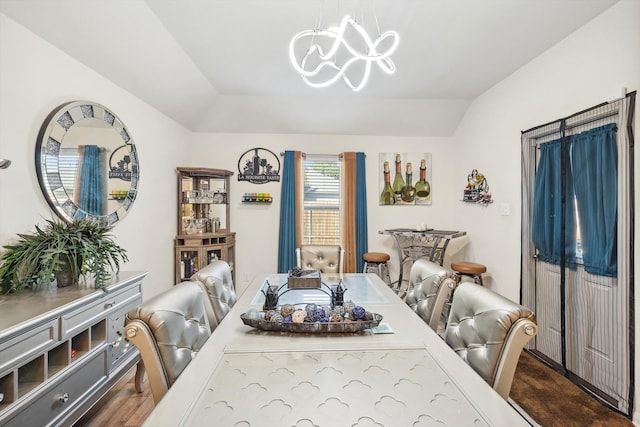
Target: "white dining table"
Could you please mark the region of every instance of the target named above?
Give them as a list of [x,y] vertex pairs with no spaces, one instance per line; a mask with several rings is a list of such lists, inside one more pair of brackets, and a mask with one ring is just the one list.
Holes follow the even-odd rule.
[[270,426],[320,427],[351,426],[357,427],[444,426],[526,426],[530,425],[508,402],[503,399],[478,375],[414,312],[375,274],[322,275],[322,282],[329,287],[343,281],[345,299],[383,316],[379,327],[354,333],[325,333],[321,334],[263,331],[243,324],[240,315],[252,308],[261,310],[265,299],[261,291],[268,284],[281,286],[279,304],[291,303],[303,306],[308,303],[329,304],[330,296],[315,289],[286,290],[286,275],[266,274],[255,279],[196,356],[158,404],[144,423],[148,427],[177,426],[210,426],[259,427]]

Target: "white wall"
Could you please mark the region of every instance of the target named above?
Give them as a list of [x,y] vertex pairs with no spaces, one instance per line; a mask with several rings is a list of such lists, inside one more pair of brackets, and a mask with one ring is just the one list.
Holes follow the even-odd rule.
[[[366,153],[368,225],[369,226],[369,251],[384,251],[392,255],[391,266],[392,279],[397,276],[397,258],[391,237],[378,234],[378,230],[387,228],[410,227],[425,223],[440,229],[455,229],[457,225],[445,203],[447,192],[453,191],[461,196],[466,180],[466,172],[456,181],[450,181],[446,178],[448,169],[455,165],[451,160],[450,150],[452,143],[451,138],[425,137],[380,137],[325,135],[226,134],[192,134],[189,145],[192,154],[191,165],[228,169],[235,173],[231,178],[231,229],[236,232],[237,244],[236,255],[238,287],[241,291],[256,274],[276,271],[279,229],[280,195],[281,183],[255,184],[237,181],[238,161],[244,152],[252,148],[263,147],[272,151],[277,155],[286,150],[296,150],[316,154],[338,154],[344,151],[361,151]],[[379,152],[432,152],[432,182],[433,204],[429,206],[379,206]],[[241,204],[241,195],[246,192],[270,192],[275,201],[270,205]]]
[[[546,52],[476,99],[467,112],[454,137],[458,152],[465,154],[459,156],[457,172],[477,168],[486,174],[496,202],[487,208],[458,204],[453,221],[469,233],[475,258],[487,265],[493,280],[487,281],[489,286],[515,300],[519,299],[520,273],[520,132],[621,96],[621,87],[630,91],[640,89],[640,2],[633,0],[623,0]],[[502,217],[498,212],[501,203],[509,203],[512,215]],[[635,131],[637,140],[640,130],[640,110],[636,107]],[[638,182],[640,159],[637,149],[635,155],[635,182]],[[640,198],[636,195],[635,213],[640,212]],[[635,266],[640,265],[640,253],[635,252]],[[633,417],[637,423],[640,419],[640,413],[636,410]],[[640,385],[640,378],[636,373],[635,383]],[[639,353],[640,347],[636,346],[636,361]],[[450,179],[460,173],[452,171]],[[638,295],[638,279],[634,286]],[[447,203],[455,204],[453,196]]]
[[148,297],[173,285],[173,247],[177,210],[175,206],[177,180],[175,173],[176,162],[188,157],[186,147],[188,133],[185,129],[85,66],[70,57],[0,13],[0,157],[12,160],[12,166],[0,172],[0,246],[9,243],[17,233],[27,233],[34,230],[34,226],[53,216],[40,190],[35,168],[35,149],[38,132],[48,114],[58,106],[69,101],[85,99],[97,102],[114,111],[127,127],[137,147],[140,159],[141,177],[138,196],[131,211],[113,230],[117,243],[127,249],[130,260],[123,269],[149,271],[144,287],[144,296]]

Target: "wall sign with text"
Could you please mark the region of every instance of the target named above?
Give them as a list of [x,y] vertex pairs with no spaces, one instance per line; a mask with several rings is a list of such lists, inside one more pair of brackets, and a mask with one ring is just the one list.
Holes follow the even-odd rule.
[[264,184],[270,182],[280,182],[280,159],[271,151],[264,148],[254,148],[243,153],[238,162],[238,181],[247,181],[256,184]]

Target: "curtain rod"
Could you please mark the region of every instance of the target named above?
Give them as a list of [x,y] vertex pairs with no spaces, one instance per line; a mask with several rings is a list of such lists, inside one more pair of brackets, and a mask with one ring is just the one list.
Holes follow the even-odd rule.
[[[280,152],[280,156],[283,157],[285,153],[284,152]],[[318,154],[318,156],[326,155],[329,156],[329,154]],[[306,153],[303,152],[302,155],[304,157],[306,157]],[[339,156],[342,157],[343,155],[343,153],[340,153]],[[366,157],[366,153],[364,153],[365,159]],[[333,155],[332,153],[331,155]]]
[[[301,156],[304,158],[306,158],[306,153],[302,152],[301,151]],[[280,156],[283,157],[284,157],[285,153],[286,152],[280,152]]]
[[[606,106],[610,106],[613,108],[618,108],[614,104],[618,103],[623,100],[630,98],[635,97],[636,91],[633,91],[626,94],[625,96],[609,102],[604,102],[583,110],[570,115],[566,117],[554,120],[545,124],[540,125],[536,126],[524,131],[520,131],[522,135],[545,127],[553,124],[558,123],[564,120],[566,121],[571,119],[575,117],[586,113],[593,110]],[[619,113],[615,112],[616,113],[609,113],[609,116],[601,117],[595,119],[591,119],[583,122],[584,123],[573,124],[566,128],[571,128],[579,126],[579,125],[602,119]],[[539,137],[551,134],[554,132],[550,132],[540,135]]]
[[[605,112],[604,112],[595,116],[586,117],[574,123],[568,124],[566,125],[565,130],[579,127],[586,124],[596,122],[599,120],[603,120],[610,117],[617,116],[619,107],[610,106],[617,109]],[[547,123],[548,124],[537,126],[521,133],[524,137],[527,133],[531,133],[539,129],[556,124],[565,123],[572,118],[576,117],[580,114],[584,114],[597,108],[611,104],[600,104],[599,106],[593,107],[575,114],[573,114],[565,119],[559,119],[555,121]],[[560,126],[556,129],[555,129],[535,135],[536,140],[555,133],[560,132]]]

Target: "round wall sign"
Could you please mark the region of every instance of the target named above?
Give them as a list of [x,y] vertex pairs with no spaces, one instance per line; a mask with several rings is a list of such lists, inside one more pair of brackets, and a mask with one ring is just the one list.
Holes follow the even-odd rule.
[[257,184],[262,184],[270,182],[280,182],[280,159],[271,151],[264,148],[254,148],[243,153],[238,162],[238,181],[246,181]]

